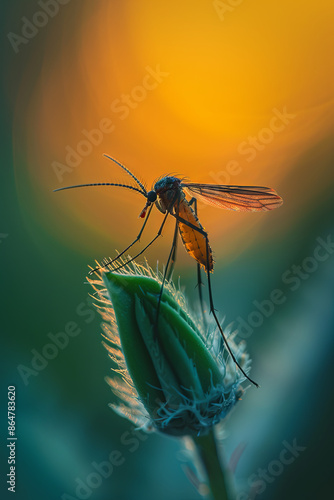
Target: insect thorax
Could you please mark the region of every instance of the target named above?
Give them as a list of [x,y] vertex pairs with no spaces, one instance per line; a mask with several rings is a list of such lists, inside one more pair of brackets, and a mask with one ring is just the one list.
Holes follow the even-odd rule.
[[167,176],[160,179],[156,182],[154,186],[154,190],[157,194],[158,198],[156,202],[156,206],[162,213],[166,213],[167,209],[171,206],[171,204],[179,199],[181,199],[185,196],[180,186],[181,182],[181,179],[175,177]]

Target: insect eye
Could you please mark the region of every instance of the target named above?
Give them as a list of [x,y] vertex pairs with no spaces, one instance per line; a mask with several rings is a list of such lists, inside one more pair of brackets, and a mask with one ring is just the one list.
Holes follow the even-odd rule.
[[153,191],[148,192],[147,197],[148,201],[153,203],[154,202],[155,202],[157,198],[157,194],[156,192],[152,190]]

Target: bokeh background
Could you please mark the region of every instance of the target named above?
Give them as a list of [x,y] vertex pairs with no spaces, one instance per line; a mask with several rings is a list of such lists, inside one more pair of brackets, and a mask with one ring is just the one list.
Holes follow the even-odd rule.
[[[238,456],[234,476],[240,499],[308,499],[332,497],[331,462],[333,455],[331,357],[334,339],[334,255],[330,242],[334,240],[333,107],[333,4],[330,0],[268,2],[264,0],[219,2],[106,0],[14,1],[2,3],[3,56],[1,206],[2,344],[1,479],[2,498],[6,498],[6,386],[17,385],[17,499],[74,499],[78,478],[84,481],[94,470],[93,462],[106,461],[111,452],[118,449],[125,461],[100,486],[85,494],[93,500],[188,500],[201,498],[183,473],[186,462],[177,442],[155,435],[137,438],[132,426],[107,408],[113,396],[103,378],[109,374],[110,362],[100,342],[100,321],[88,298],[87,266],[122,249],[138,234],[144,198],[117,188],[95,188],[52,193],[58,187],[89,182],[127,182],[126,174],[101,155],[108,153],[123,162],[150,186],[162,173],[178,173],[195,181],[274,186],[284,199],[284,206],[269,214],[241,214],[199,205],[200,219],[209,233],[216,261],[213,285],[216,306],[225,321],[240,327],[253,360],[252,377],[261,384],[261,389],[250,388],[225,425],[225,461]],[[61,332],[73,321],[80,332],[46,366],[31,372],[34,353],[41,353],[51,335]],[[180,246],[176,270],[191,301],[196,301],[196,266]],[[170,222],[159,241],[145,255],[152,266],[166,262],[173,228]],[[290,465],[276,465],[285,442],[294,443],[304,448]],[[269,299],[274,289],[282,290],[282,303],[264,316],[255,305]],[[153,237],[162,219],[156,210],[142,243]],[[261,492],[247,494],[258,475],[262,475]],[[319,238],[328,243],[315,259]]]

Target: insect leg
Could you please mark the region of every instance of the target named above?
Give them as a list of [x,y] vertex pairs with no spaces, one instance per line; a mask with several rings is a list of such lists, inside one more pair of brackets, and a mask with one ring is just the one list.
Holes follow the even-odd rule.
[[[174,233],[172,245],[166,264],[160,291],[159,296],[157,308],[156,320],[154,328],[154,335],[156,336],[158,332],[158,322],[160,307],[164,286],[165,280],[166,282],[166,277],[170,275],[170,273],[168,273],[168,269],[169,265],[175,254],[175,251],[178,233],[178,221],[176,220],[175,228]],[[172,262],[173,266],[174,262]]]
[[150,247],[154,242],[162,233],[163,228],[167,219],[168,215],[172,214],[171,210],[176,200],[177,196],[177,194],[173,199],[165,215],[162,223],[156,236],[136,255],[117,268],[113,269],[113,271],[118,271],[116,270],[120,269],[128,264],[144,253],[146,249]]
[[118,271],[116,270],[120,269],[128,264],[144,253],[146,249],[150,247],[154,242],[161,234],[167,218],[170,213],[170,212],[167,211],[162,223],[157,234],[140,252],[130,259],[120,266],[114,269],[112,270],[114,271]]
[[151,212],[153,207],[153,205],[151,205],[141,229],[138,235],[132,243],[126,248],[116,257],[114,259],[110,260],[103,265],[105,266],[97,267],[89,272],[90,275],[97,271],[106,267],[111,264],[115,261],[131,248],[137,241],[139,241],[146,225]]
[[239,369],[242,373],[251,383],[257,387],[260,386],[248,376],[238,362],[235,357],[229,345],[225,336],[222,328],[216,315],[213,300],[211,281],[210,273],[209,268],[209,243],[207,234],[204,230],[199,228],[177,215],[171,214],[174,217],[180,222],[188,226],[194,230],[198,232],[204,237],[206,241],[207,263],[207,267],[206,271],[207,275],[209,296],[210,307],[210,311],[214,318],[219,330],[221,334],[226,347],[234,362]]
[[[171,261],[167,276],[166,277],[167,280],[170,281],[174,268],[176,259],[177,244],[178,238],[174,236],[172,248]],[[177,230],[176,231],[177,233]]]
[[[201,308],[203,321],[204,323],[204,328],[208,327],[207,326],[207,323],[205,318],[204,309],[204,304],[202,290],[203,283],[202,278],[201,271],[201,267],[199,263],[197,263],[197,284],[199,295],[200,306]],[[189,206],[194,205],[194,210],[197,217],[197,199],[193,196],[189,202]]]

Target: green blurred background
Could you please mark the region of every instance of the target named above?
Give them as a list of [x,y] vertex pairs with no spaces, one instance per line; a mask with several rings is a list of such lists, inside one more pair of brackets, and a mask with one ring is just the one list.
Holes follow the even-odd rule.
[[[132,425],[107,408],[113,396],[104,380],[111,366],[100,337],[100,320],[88,297],[87,266],[125,247],[138,233],[143,200],[122,190],[92,189],[52,193],[53,189],[71,184],[128,180],[119,169],[101,156],[104,152],[116,157],[150,184],[163,173],[177,172],[195,181],[273,186],[284,199],[284,206],[271,214],[237,214],[199,205],[200,218],[209,233],[216,261],[213,286],[216,307],[226,324],[233,322],[247,342],[253,362],[252,377],[262,385],[259,391],[251,387],[225,423],[225,460],[234,462],[239,499],[308,499],[332,497],[331,464],[333,453],[332,351],[334,335],[334,251],[329,243],[334,240],[333,107],[333,3],[323,0],[314,5],[301,2],[239,2],[95,1],[4,1],[1,19],[3,36],[2,149],[0,250],[2,258],[2,323],[1,498],[10,498],[7,488],[6,407],[8,385],[16,385],[17,423],[17,499],[74,499],[78,480],[86,481],[95,470],[93,463],[105,462],[113,451],[118,450],[123,460],[99,486],[82,492],[81,498],[129,500],[188,500],[200,498],[183,472],[187,462],[178,442],[155,435],[136,434]],[[176,271],[190,299],[196,304],[196,266],[180,246]],[[32,357],[67,328],[76,330],[64,349],[49,350],[50,360],[33,372]],[[165,263],[172,233],[172,223],[158,243],[145,255],[152,266]],[[295,442],[303,449],[291,464],[278,464],[285,442]],[[155,212],[143,241],[154,235],[162,216]],[[271,306],[267,301],[278,288],[282,303]],[[259,492],[247,493],[260,473]],[[289,115],[279,124],[272,118],[285,110]]]

